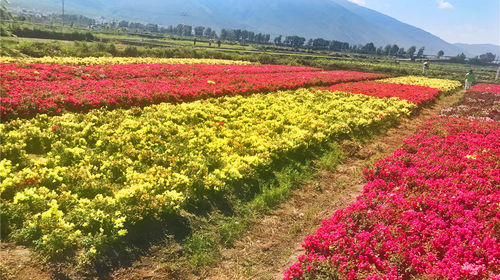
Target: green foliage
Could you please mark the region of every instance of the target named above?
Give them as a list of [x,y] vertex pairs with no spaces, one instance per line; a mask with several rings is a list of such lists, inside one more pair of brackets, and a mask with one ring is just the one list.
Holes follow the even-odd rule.
[[335,168],[345,157],[345,156],[336,144],[332,144],[330,149],[319,158],[317,163],[320,168],[330,171],[335,169]]

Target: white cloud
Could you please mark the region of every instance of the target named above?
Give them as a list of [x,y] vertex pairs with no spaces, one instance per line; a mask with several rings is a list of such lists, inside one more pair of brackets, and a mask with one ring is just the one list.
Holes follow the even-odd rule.
[[347,0],[350,2],[357,4],[361,6],[365,6],[366,5],[366,1],[364,0]]
[[448,9],[453,8],[453,5],[451,3],[444,0],[437,0],[438,6],[441,9]]

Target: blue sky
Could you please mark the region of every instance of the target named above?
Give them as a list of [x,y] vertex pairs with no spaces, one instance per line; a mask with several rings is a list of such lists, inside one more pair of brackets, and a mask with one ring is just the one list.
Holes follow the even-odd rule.
[[451,43],[463,43],[478,44],[487,43],[500,45],[500,0],[348,0],[350,1],[393,17],[401,21],[423,29]]

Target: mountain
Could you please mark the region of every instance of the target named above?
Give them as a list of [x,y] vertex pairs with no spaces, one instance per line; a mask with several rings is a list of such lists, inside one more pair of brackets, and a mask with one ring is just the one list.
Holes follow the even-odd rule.
[[467,56],[473,57],[471,56],[476,56],[490,52],[494,54],[499,58],[500,58],[500,46],[491,44],[471,44],[455,43],[454,45],[458,47],[463,50],[465,54],[471,54]]
[[[435,54],[442,49],[446,55],[455,55],[463,51],[459,47],[448,43],[436,36],[419,28],[403,23],[393,18],[367,8],[359,6],[346,0],[254,0],[250,1],[234,0],[144,0],[140,2],[129,0],[75,0],[66,2],[66,14],[82,14],[88,16],[102,16],[108,19],[137,21],[147,23],[156,23],[162,25],[176,25],[180,23],[196,26],[200,25],[212,27],[218,30],[222,28],[239,28],[274,35],[298,35],[308,38],[316,38],[321,37],[326,39],[344,41],[354,44],[364,44],[371,42],[378,46],[384,46],[388,44],[397,44],[401,47],[407,48],[413,45],[418,47],[426,46],[425,54]],[[15,0],[10,4],[14,7],[61,13],[61,0]]]

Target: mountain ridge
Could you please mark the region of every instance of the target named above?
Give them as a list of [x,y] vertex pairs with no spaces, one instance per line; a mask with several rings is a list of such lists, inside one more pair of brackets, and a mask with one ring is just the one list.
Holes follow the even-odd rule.
[[[459,46],[451,44],[426,31],[370,9],[357,5],[346,0],[255,0],[251,1],[229,0],[142,0],[141,5],[137,5],[137,1],[127,0],[76,0],[66,3],[66,12],[81,14],[88,16],[102,16],[114,20],[125,20],[166,25],[188,24],[194,26],[206,26],[219,30],[223,28],[242,29],[271,34],[272,36],[283,35],[296,35],[308,38],[321,38],[348,42],[352,44],[365,44],[371,42],[378,46],[384,46],[388,44],[396,44],[401,47],[407,48],[414,45],[418,48],[426,46],[425,54],[435,54],[442,49],[446,55],[456,55],[464,51]],[[12,6],[23,8],[38,9],[60,13],[61,9],[61,0],[17,0]]]

